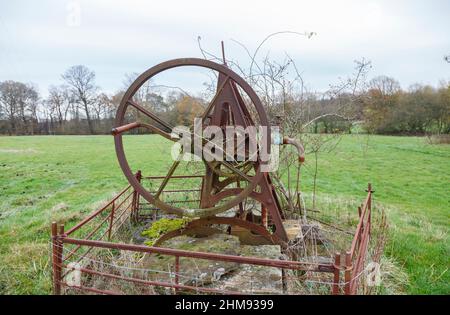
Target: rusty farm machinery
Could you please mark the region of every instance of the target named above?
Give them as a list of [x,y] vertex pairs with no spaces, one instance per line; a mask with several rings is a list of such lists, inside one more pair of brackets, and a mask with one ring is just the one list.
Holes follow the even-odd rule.
[[[323,237],[319,224],[310,223],[300,209],[293,209],[289,194],[273,176],[271,165],[277,145],[292,145],[296,162],[300,165],[305,159],[303,146],[295,139],[283,137],[269,117],[258,95],[247,82],[226,65],[203,59],[183,58],[160,63],[138,76],[125,92],[118,108],[112,132],[118,161],[129,185],[105,205],[68,230],[54,222],[52,226],[52,244],[53,288],[55,294],[78,292],[107,294],[128,293],[150,294],[161,293],[158,288],[166,288],[163,294],[183,291],[210,294],[230,293],[227,286],[216,281],[226,270],[217,264],[234,268],[235,278],[229,276],[229,283],[241,279],[230,292],[251,293],[317,293],[321,290],[312,291],[312,285],[330,287],[322,292],[353,294],[360,290],[360,277],[364,272],[370,240],[372,191],[369,184],[367,197],[359,209],[358,225],[354,234],[344,231],[352,243],[328,248],[329,236]],[[213,73],[216,79],[208,102],[202,103],[191,98],[182,112],[187,114],[190,121],[181,129],[154,107],[141,103],[136,95],[143,86],[168,70],[184,68],[198,68]],[[226,239],[219,239],[214,248],[205,247],[201,250],[185,247],[171,248],[170,243],[177,239],[207,239],[218,235],[233,238],[229,246],[222,246]],[[153,139],[150,146],[138,150],[139,156],[130,154],[127,134],[141,130],[142,138]],[[181,220],[183,224],[157,230],[150,243],[139,240],[143,230],[157,226],[165,220]],[[208,272],[199,269],[215,268],[207,284],[183,273],[183,266],[189,266],[202,276]],[[235,252],[232,246],[278,248],[268,256],[251,250],[249,255]],[[256,290],[246,276],[262,267],[261,288]],[[283,283],[279,289],[265,291],[260,289],[271,281]],[[307,244],[323,244],[327,253],[325,259],[317,251],[316,247],[309,249]],[[209,127],[221,133],[223,137],[213,138],[206,135]],[[133,163],[142,159],[149,170],[133,167]],[[192,260],[208,262],[202,267],[192,267]],[[74,270],[79,272],[78,283],[69,277]],[[120,235],[125,226],[134,231],[124,236]],[[155,270],[157,261],[163,270],[169,263],[169,271]],[[270,278],[273,269],[277,269],[276,280]],[[171,150],[162,150],[160,143],[166,144]],[[118,286],[125,282],[134,286]],[[161,256],[168,258],[161,264]],[[157,278],[162,274],[169,278]],[[241,269],[244,265],[251,269]]]
[[[150,69],[137,78],[126,92],[118,109],[113,132],[117,156],[122,170],[129,182],[140,195],[152,205],[165,212],[176,216],[194,218],[185,226],[162,236],[154,243],[160,245],[164,240],[183,234],[191,235],[218,232],[219,230],[211,228],[212,225],[227,225],[229,233],[239,235],[243,242],[254,244],[276,244],[286,247],[289,237],[284,224],[286,217],[280,205],[280,201],[271,179],[270,173],[263,170],[265,161],[260,157],[260,152],[270,152],[272,141],[269,120],[260,99],[247,82],[224,64],[220,64],[203,59],[187,58],[164,62]],[[183,177],[174,175],[175,170],[180,164],[180,160],[175,160],[156,191],[148,191],[135,175],[128,164],[122,139],[122,133],[140,127],[147,128],[152,132],[172,141],[178,140],[173,134],[173,127],[150,110],[133,101],[133,96],[140,87],[158,73],[169,69],[184,66],[194,66],[210,69],[218,73],[216,93],[203,112],[198,115],[201,122],[201,128],[216,126],[223,130],[231,127],[241,131],[249,127],[266,127],[267,133],[264,140],[258,142],[254,157],[249,152],[250,138],[256,134],[247,133],[243,143],[246,147],[243,155],[238,162],[237,149],[225,156],[220,155],[218,160],[205,158],[203,149],[190,145],[192,155],[200,152],[199,159],[204,163],[205,173],[200,177],[201,185],[198,205],[185,209],[164,201],[161,197],[168,182]],[[126,111],[131,108],[139,111],[153,121],[153,125],[137,121],[125,124]],[[282,137],[279,144],[291,144],[297,147],[299,163],[304,160],[302,144],[293,139]],[[259,203],[259,215],[245,210],[243,204],[248,197]],[[236,132],[230,135],[225,133],[223,144],[236,143]],[[203,146],[208,140],[202,137],[196,146]],[[251,105],[245,103],[243,93],[249,98]],[[232,216],[220,215],[235,209]],[[193,174],[188,174],[183,178],[191,178]],[[192,138],[198,134],[192,131]],[[291,236],[298,233],[290,231]]]

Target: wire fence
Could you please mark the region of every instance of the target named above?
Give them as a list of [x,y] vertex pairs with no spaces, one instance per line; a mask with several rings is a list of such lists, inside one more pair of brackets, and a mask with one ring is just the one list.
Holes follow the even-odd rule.
[[369,184],[367,198],[359,211],[359,220],[350,249],[344,253],[329,253],[334,258],[329,261],[302,261],[244,256],[185,250],[133,244],[133,239],[139,220],[139,209],[142,204],[137,193],[129,185],[104,206],[95,211],[73,227],[65,231],[64,225],[52,224],[52,239],[50,243],[53,269],[53,294],[175,294],[186,293],[209,294],[359,294],[362,280],[367,277],[366,263],[371,231],[372,190]]

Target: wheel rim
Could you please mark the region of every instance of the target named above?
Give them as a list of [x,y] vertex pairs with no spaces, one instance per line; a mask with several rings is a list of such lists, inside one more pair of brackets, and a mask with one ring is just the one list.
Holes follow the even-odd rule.
[[[143,84],[159,73],[173,68],[187,66],[196,66],[214,70],[225,75],[241,87],[247,94],[255,107],[260,120],[260,124],[267,127],[267,143],[262,143],[266,148],[266,152],[270,153],[270,129],[266,113],[259,98],[247,82],[232,70],[224,66],[211,61],[195,58],[181,58],[167,61],[159,64],[149,69],[143,73],[133,82],[124,95],[116,114],[115,125],[115,129],[123,125],[126,111],[134,95]],[[232,199],[221,205],[207,208],[189,209],[184,209],[170,205],[156,198],[148,191],[143,186],[135,177],[129,165],[123,146],[122,134],[119,133],[114,135],[116,153],[122,170],[129,182],[137,192],[149,202],[164,211],[182,216],[197,217],[202,217],[223,212],[236,206],[246,198],[256,187],[262,178],[263,174],[260,170],[260,165],[255,170],[255,174],[248,183],[247,187]]]

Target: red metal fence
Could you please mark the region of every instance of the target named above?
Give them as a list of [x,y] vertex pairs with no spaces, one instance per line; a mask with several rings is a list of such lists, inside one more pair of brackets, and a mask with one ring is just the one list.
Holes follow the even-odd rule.
[[[330,294],[357,294],[361,279],[361,275],[364,271],[371,230],[371,207],[372,191],[369,183],[367,196],[363,205],[359,209],[359,220],[350,250],[345,253],[343,262],[340,253],[335,254],[334,262],[326,263],[308,262],[261,258],[192,251],[130,244],[130,235],[125,239],[115,238],[120,229],[129,226],[131,231],[139,209],[139,196],[129,185],[104,206],[97,210],[66,232],[63,225],[52,223],[52,246],[53,292],[57,294],[78,291],[82,293],[111,294],[118,294],[129,293],[120,290],[115,285],[111,287],[92,280],[98,278],[113,280],[132,285],[140,286],[141,290],[132,292],[142,294],[154,293],[154,288],[170,288],[174,294],[181,290],[206,294],[240,294],[249,292],[230,291],[222,288],[208,287],[183,283],[179,278],[183,276],[181,259],[194,259],[215,262],[227,262],[280,269],[282,275],[281,279],[283,283],[281,293],[287,293],[288,280],[296,281],[297,273],[319,273],[324,274],[324,279],[330,286]],[[97,268],[109,264],[105,261],[101,261],[102,257],[108,257],[112,252],[131,253],[132,255],[145,254],[161,255],[165,257],[173,257],[172,267],[167,278],[160,280],[149,277],[146,273],[138,274],[137,269],[132,266],[125,272],[117,272],[112,268]],[[85,278],[90,285],[84,283],[70,284],[66,277],[75,270]],[[343,280],[340,273],[344,275]]]
[[350,251],[346,253],[346,274],[345,279],[346,283],[345,292],[347,294],[357,294],[358,285],[361,279],[360,274],[364,271],[366,258],[367,258],[368,248],[371,233],[372,201],[372,192],[371,184],[368,184],[367,195],[362,207],[358,207],[359,220],[351,246]]

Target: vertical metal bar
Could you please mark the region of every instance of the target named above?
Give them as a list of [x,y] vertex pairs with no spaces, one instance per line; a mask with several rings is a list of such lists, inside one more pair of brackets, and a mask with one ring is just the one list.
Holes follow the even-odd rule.
[[287,290],[286,273],[285,269],[283,268],[281,269],[282,277],[282,288],[283,294],[286,294]]
[[349,251],[347,251],[345,255],[345,272],[344,276],[345,286],[344,288],[345,292],[346,295],[350,295],[351,291],[351,273],[352,269],[351,252]]
[[368,195],[369,193],[368,202],[368,219],[368,223],[369,235],[371,231],[371,221],[372,199],[372,188],[371,183],[368,183]]
[[[135,214],[135,220],[137,221],[139,217],[140,203],[140,196],[138,192],[136,192],[135,209],[134,208]],[[136,174],[136,177],[139,183],[141,183],[142,177],[142,175],[141,170],[138,170]]]
[[212,187],[213,183],[214,175],[213,171],[208,167],[206,170],[203,181],[200,206],[202,208],[206,208],[211,206],[210,196],[211,196]]
[[131,209],[131,213],[130,217],[131,221],[135,221],[136,202],[137,198],[137,192],[135,189],[133,192]]
[[200,196],[199,200],[200,198],[199,207],[200,207],[203,200],[204,187],[205,183],[204,184],[205,180],[205,177],[202,177],[201,184]]
[[59,275],[60,276],[58,276],[61,282],[62,280],[62,272],[63,254],[63,243],[62,238],[64,237],[65,231],[64,224],[62,224],[59,226],[58,241],[58,251],[59,249],[58,256]]
[[[239,213],[241,216],[244,212],[244,209],[242,201],[240,204],[239,202]],[[239,179],[236,183],[237,187],[239,188],[241,187]]]
[[266,229],[268,225],[267,214],[267,209],[262,203],[261,206],[261,216],[262,224]]
[[226,65],[227,65],[226,61],[225,54],[224,42],[222,40],[221,43],[222,52],[223,64]]
[[113,224],[115,209],[115,199],[112,204],[112,208],[110,216],[110,223],[108,231],[108,241],[110,241],[111,237],[111,235]]
[[60,282],[61,280],[61,266],[59,263],[59,255],[58,232],[58,227],[56,222],[52,222],[51,230],[52,236],[52,256],[53,278],[53,294],[58,295],[62,294],[61,293],[61,286]]
[[358,235],[357,239],[356,248],[360,248],[359,247],[361,243],[361,240],[362,232],[364,229],[364,218],[362,218],[362,210],[363,206],[362,203],[359,207],[358,205],[358,211],[359,219],[361,222],[361,229],[358,229],[357,231]]
[[333,295],[337,295],[339,294],[339,290],[340,272],[340,253],[336,253],[335,255],[334,268],[334,275],[333,282],[332,293]]
[[[180,265],[179,256],[175,256],[175,284],[178,285],[179,283],[179,277]],[[175,287],[175,294],[179,293],[178,292],[178,291]]]
[[[139,195],[137,191],[135,189],[133,192],[131,210],[131,214],[130,216],[132,221],[136,222],[138,217],[139,203]],[[142,178],[140,169],[138,170],[135,176],[139,183],[141,182],[141,178]]]

